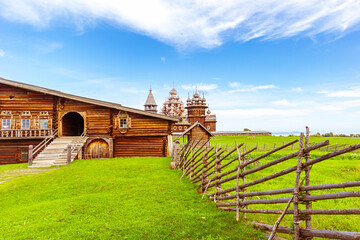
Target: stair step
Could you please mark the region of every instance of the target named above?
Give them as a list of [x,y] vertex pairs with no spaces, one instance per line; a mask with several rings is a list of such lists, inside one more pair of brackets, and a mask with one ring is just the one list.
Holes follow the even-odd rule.
[[37,155],[33,162],[33,167],[47,167],[57,165],[63,165],[67,164],[67,146],[70,145],[72,146],[71,161],[73,161],[84,144],[87,139],[86,137],[83,141],[77,142],[78,136],[68,136],[66,137],[60,137],[53,140],[42,152]]

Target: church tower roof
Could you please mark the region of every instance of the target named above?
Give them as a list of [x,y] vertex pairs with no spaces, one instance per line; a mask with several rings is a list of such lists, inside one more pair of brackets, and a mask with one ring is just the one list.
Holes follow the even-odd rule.
[[152,89],[150,88],[149,94],[145,104],[145,106],[148,105],[157,106],[157,105],[154,98],[152,93]]
[[153,112],[157,113],[157,105],[154,98],[152,93],[152,89],[150,88],[148,97],[146,101],[144,107],[145,105],[145,111]]

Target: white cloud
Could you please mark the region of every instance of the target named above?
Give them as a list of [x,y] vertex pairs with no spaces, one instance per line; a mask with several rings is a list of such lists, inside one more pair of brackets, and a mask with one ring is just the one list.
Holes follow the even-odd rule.
[[5,55],[5,54],[4,50],[0,49],[0,57],[4,57]]
[[273,89],[277,87],[274,85],[261,85],[257,86],[247,85],[242,85],[241,83],[237,82],[229,82],[229,86],[236,89],[228,91],[228,93],[243,92],[254,92],[259,90],[272,89]]
[[329,97],[353,97],[360,97],[360,87],[354,87],[347,90],[331,91],[319,91],[316,93],[320,94],[323,94]]
[[283,100],[273,101],[272,104],[279,106],[296,106],[296,104],[292,103],[291,103],[287,100],[285,99],[281,99]]
[[164,56],[160,58],[161,62],[165,63],[166,62],[166,58]]
[[218,86],[217,84],[212,84],[198,83],[200,84],[190,85],[181,85],[181,87],[185,90],[194,90],[196,89],[202,91],[210,91],[215,89],[219,87]]
[[296,92],[303,92],[303,89],[300,87],[295,87],[297,88],[292,88],[291,91]]
[[200,0],[188,1],[176,0],[172,1],[158,0],[140,0],[124,1],[102,0],[58,0],[54,1],[42,0],[0,0],[0,17],[10,20],[34,25],[41,28],[49,26],[55,19],[60,19],[70,21],[80,29],[98,22],[107,21],[159,40],[179,48],[195,46],[206,48],[212,48],[220,45],[227,41],[247,41],[254,38],[275,39],[290,37],[300,35],[313,36],[322,33],[329,33],[341,36],[348,32],[355,30],[360,21],[360,2],[356,0],[333,0],[329,1],[309,0],[300,1],[296,0],[262,0],[204,1]]

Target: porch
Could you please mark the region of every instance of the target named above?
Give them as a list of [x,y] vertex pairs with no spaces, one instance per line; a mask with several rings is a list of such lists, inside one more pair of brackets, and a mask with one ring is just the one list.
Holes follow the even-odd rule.
[[54,135],[53,134],[54,129],[0,129],[0,139],[14,139],[33,138],[45,138],[48,136]]

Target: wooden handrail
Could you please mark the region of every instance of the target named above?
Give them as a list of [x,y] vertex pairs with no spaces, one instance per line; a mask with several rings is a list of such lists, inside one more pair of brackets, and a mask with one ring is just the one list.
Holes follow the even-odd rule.
[[76,149],[79,145],[83,145],[81,144],[79,144],[83,141],[87,134],[87,130],[83,130],[85,131],[76,139],[75,143],[71,144],[72,145],[71,149],[71,153],[74,153]]
[[33,155],[35,155],[38,151],[44,147],[46,147],[46,146],[51,140],[56,137],[58,133],[58,129],[57,129],[52,133],[53,134],[47,137],[40,143],[36,146],[34,147],[33,151]]

